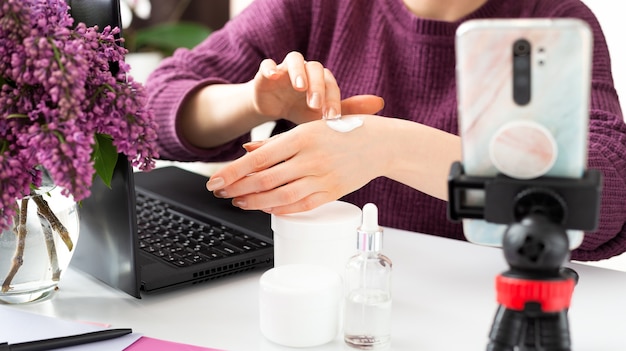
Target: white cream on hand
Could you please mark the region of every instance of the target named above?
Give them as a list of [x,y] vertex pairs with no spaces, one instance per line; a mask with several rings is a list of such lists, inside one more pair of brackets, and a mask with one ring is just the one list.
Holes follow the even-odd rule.
[[347,117],[341,117],[333,119],[327,119],[326,122],[328,126],[332,129],[336,131],[346,133],[344,132],[349,132],[363,125],[363,119],[359,117],[351,116]]

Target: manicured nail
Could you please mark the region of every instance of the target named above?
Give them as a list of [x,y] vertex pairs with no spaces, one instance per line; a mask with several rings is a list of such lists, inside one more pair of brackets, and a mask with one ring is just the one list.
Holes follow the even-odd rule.
[[304,80],[302,77],[303,76],[299,76],[297,77],[295,82],[296,88],[301,89],[303,89],[305,87]]
[[233,205],[240,208],[245,208],[247,204],[248,203],[244,200],[238,199],[237,200],[233,200]]
[[247,150],[251,147],[256,146],[264,142],[260,140],[258,141],[252,141],[242,144],[242,147]]
[[216,177],[218,178],[210,178],[210,180],[208,181],[206,186],[209,191],[213,191],[220,188],[221,187],[225,184],[224,179],[220,177]]
[[323,118],[329,120],[338,119],[342,116],[341,115],[337,113],[337,111],[332,107],[330,107],[324,111]]
[[321,98],[319,93],[312,93],[310,98],[309,105],[311,108],[318,109],[321,107]]

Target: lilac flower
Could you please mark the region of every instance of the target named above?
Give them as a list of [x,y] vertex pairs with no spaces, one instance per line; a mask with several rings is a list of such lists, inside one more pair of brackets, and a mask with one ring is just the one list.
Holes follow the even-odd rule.
[[[145,108],[145,96],[143,87],[128,76],[129,66],[123,61],[126,51],[119,43],[119,28],[107,28],[88,27],[82,23],[75,24],[64,0],[0,0],[0,230],[11,226],[11,218],[15,213],[16,200],[30,194],[31,188],[41,186],[41,167],[45,168],[55,183],[63,189],[63,194],[79,201],[88,197],[94,175],[99,166],[93,154],[97,135],[108,135],[118,152],[125,154],[133,166],[143,170],[154,168],[154,159],[158,157],[156,150],[156,127],[152,112]],[[118,67],[115,73],[111,72],[112,65]]]

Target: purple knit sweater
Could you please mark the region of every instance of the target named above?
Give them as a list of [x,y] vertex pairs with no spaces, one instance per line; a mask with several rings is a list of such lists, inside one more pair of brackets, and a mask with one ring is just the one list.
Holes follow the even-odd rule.
[[[380,115],[407,119],[457,134],[454,34],[461,21],[477,18],[564,17],[582,18],[592,26],[595,40],[594,46],[589,155],[589,167],[601,170],[604,176],[600,225],[597,231],[586,235],[583,244],[572,253],[572,259],[597,260],[610,257],[626,250],[626,129],[612,80],[610,60],[605,40],[595,16],[578,0],[490,0],[479,9],[462,20],[454,23],[420,19],[411,14],[399,0],[256,0],[239,15],[193,50],[179,50],[153,73],[147,83],[150,107],[155,111],[160,126],[159,137],[161,155],[165,158],[183,161],[221,161],[233,159],[243,154],[242,144],[250,139],[247,134],[216,149],[198,149],[182,140],[177,133],[176,118],[181,102],[193,91],[208,84],[246,82],[253,78],[263,58],[271,58],[280,63],[287,53],[294,50],[301,52],[307,60],[319,60],[335,74],[344,98],[357,94],[374,94],[384,98],[385,106]],[[382,176],[372,181],[361,189],[343,198],[359,206],[371,201],[379,207],[381,225],[464,240],[461,226],[448,220],[446,216],[446,203]],[[293,126],[282,119],[276,125],[274,134]]]

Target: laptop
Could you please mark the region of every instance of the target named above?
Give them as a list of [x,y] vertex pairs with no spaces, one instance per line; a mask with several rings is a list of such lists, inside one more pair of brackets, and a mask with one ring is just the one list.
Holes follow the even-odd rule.
[[234,207],[229,200],[216,198],[205,187],[207,177],[173,166],[154,169],[148,172],[134,172],[127,159],[121,154],[112,179],[111,189],[98,178],[94,180],[91,196],[82,202],[80,209],[80,233],[71,265],[118,289],[138,298],[144,293],[153,293],[213,281],[220,278],[251,271],[263,271],[273,267],[273,241],[269,214],[259,211],[247,211]]

